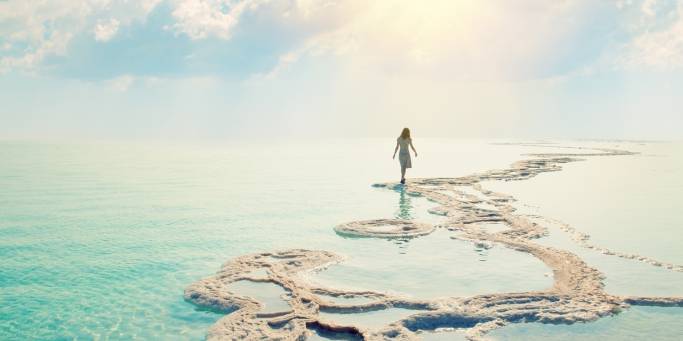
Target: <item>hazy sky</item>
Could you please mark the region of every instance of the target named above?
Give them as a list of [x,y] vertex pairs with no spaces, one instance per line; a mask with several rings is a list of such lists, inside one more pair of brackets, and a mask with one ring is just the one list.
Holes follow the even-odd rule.
[[683,0],[433,0],[116,0],[0,0],[0,137],[189,138],[363,136],[394,136],[406,125],[418,136],[483,137],[683,139]]

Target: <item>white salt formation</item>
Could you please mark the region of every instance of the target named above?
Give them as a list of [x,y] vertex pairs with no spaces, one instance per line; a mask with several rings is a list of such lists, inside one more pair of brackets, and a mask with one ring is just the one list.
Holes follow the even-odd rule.
[[[207,339],[215,340],[271,339],[276,340],[304,340],[315,333],[362,340],[417,340],[422,332],[446,328],[465,328],[467,340],[480,340],[488,332],[509,323],[525,322],[564,323],[586,322],[618,313],[632,305],[667,306],[683,306],[683,297],[628,297],[612,295],[604,291],[603,275],[571,252],[537,244],[534,240],[547,234],[547,228],[536,222],[543,220],[515,213],[514,197],[489,191],[481,187],[480,182],[490,180],[512,181],[529,179],[543,172],[559,171],[564,163],[581,161],[580,157],[631,155],[631,152],[611,149],[593,149],[588,153],[530,154],[534,158],[515,162],[509,169],[491,171],[457,178],[410,179],[405,186],[411,194],[423,196],[439,205],[429,212],[446,216],[446,222],[437,227],[406,220],[386,219],[352,222],[337,226],[334,230],[343,235],[381,238],[414,237],[431,233],[436,228],[444,228],[454,232],[452,238],[469,241],[486,249],[496,244],[535,256],[553,270],[554,282],[552,287],[541,291],[493,294],[430,300],[415,300],[384,293],[367,291],[357,292],[321,287],[304,279],[304,274],[343,260],[340,256],[326,251],[296,250],[242,256],[227,262],[217,274],[190,285],[185,291],[185,299],[199,306],[227,313],[209,329]],[[415,313],[379,329],[369,330],[352,324],[338,325],[321,318],[320,312],[350,314],[391,308],[413,309]],[[282,297],[292,309],[273,313],[264,313],[262,303],[230,291],[230,284],[237,281],[267,282],[280,286],[288,293]],[[674,271],[683,271],[683,266],[661,262],[644,256],[615,252],[589,243],[589,236],[561,222],[562,230],[570,234],[579,245],[607,254],[643,262]],[[393,182],[373,186],[393,189],[400,185]],[[501,225],[505,228],[490,229],[491,224]],[[349,299],[329,300],[323,297],[335,297]],[[561,147],[579,150],[586,149],[579,147]]]
[[426,224],[414,222],[409,220],[393,219],[378,219],[374,220],[358,221],[343,224],[335,227],[335,231],[340,234],[353,236],[364,237],[393,238],[397,238],[412,237],[429,234],[435,230],[433,226]]

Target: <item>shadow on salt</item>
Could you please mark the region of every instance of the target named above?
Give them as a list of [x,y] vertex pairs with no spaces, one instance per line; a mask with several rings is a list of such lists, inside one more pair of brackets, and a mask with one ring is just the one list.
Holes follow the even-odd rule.
[[534,323],[526,323],[512,324],[494,331],[488,335],[492,340],[591,340],[599,341],[620,340],[679,340],[683,329],[683,308],[641,307],[632,307],[617,315],[605,317],[591,323],[578,323],[570,325],[561,325]]
[[336,340],[341,340],[360,341],[364,339],[356,333],[348,332],[333,332],[317,326],[312,325],[307,328],[314,333],[305,339],[308,341]]
[[322,286],[351,290],[368,290],[380,292],[388,292],[420,299],[432,299],[440,297],[467,296],[486,293],[538,290],[550,287],[553,279],[543,275],[550,271],[541,261],[528,254],[499,246],[487,250],[484,260],[471,242],[451,239],[453,232],[443,229],[438,229],[430,235],[411,239],[400,246],[386,240],[369,238],[363,239],[354,239],[350,242],[338,244],[336,249],[348,257],[341,263],[332,265],[325,270],[309,274],[307,279]]
[[486,202],[482,202],[474,205],[474,207],[481,209],[492,211],[498,211],[498,207],[496,207],[496,206]]

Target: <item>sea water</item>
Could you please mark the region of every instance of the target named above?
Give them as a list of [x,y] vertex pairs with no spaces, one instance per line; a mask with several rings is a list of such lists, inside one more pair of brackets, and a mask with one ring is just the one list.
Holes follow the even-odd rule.
[[[435,222],[440,218],[425,213],[431,203],[393,190],[371,188],[371,183],[398,180],[398,162],[391,159],[394,140],[370,139],[337,141],[181,143],[137,142],[45,142],[7,141],[0,144],[0,339],[202,339],[210,325],[224,315],[198,309],[181,298],[185,286],[218,270],[224,261],[242,254],[292,248],[319,248],[342,254],[348,261],[317,274],[320,281],[351,279],[350,286],[399,293],[420,298],[541,289],[551,284],[547,267],[533,257],[498,246],[484,252],[438,231],[432,235],[405,241],[347,238],[334,234],[333,226],[354,220],[398,217]],[[580,225],[580,230],[595,235],[595,241],[609,247],[681,263],[680,200],[680,156],[671,144],[626,144],[623,148],[639,147],[640,156],[612,157],[567,165],[564,172],[543,174],[537,178],[548,188],[548,194],[520,189],[536,180],[516,182],[521,200],[543,208],[549,216]],[[419,154],[408,177],[454,177],[508,166],[524,153],[547,152],[549,148],[492,144],[488,141],[415,139]],[[635,321],[671,321],[669,314],[681,314],[678,308],[638,308],[605,321],[564,327],[562,333],[584,333],[587,327],[608,335]],[[530,324],[509,326],[494,333],[497,338],[518,333],[546,336],[549,326]],[[583,183],[588,176],[592,182],[573,200],[563,193]],[[637,188],[627,174],[645,171],[647,184]],[[564,211],[546,203],[557,193],[563,194]],[[613,288],[638,295],[638,283]],[[603,195],[591,202],[587,203],[584,195]],[[643,197],[643,189],[653,190]],[[588,205],[594,213],[586,215]],[[625,210],[632,216],[622,218]]]

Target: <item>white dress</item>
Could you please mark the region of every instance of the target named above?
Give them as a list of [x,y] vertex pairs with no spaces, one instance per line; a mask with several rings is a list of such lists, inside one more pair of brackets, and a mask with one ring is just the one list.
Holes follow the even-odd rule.
[[412,168],[411,157],[409,151],[409,144],[411,143],[411,139],[410,138],[404,139],[400,137],[397,140],[400,149],[399,154],[399,159],[401,167],[406,168]]

